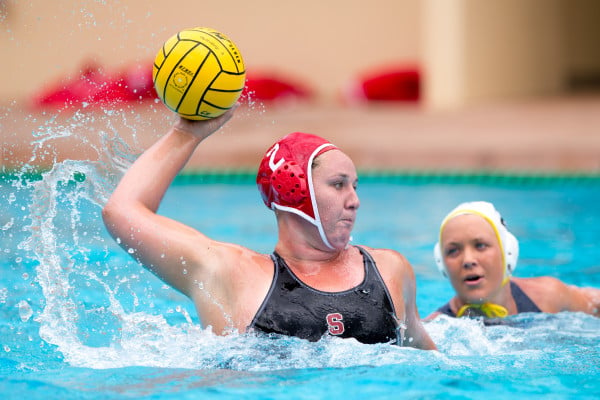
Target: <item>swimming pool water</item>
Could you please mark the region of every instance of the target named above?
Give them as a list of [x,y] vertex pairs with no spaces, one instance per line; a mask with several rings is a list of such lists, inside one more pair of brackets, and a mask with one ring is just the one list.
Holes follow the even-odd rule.
[[[138,265],[107,236],[99,212],[115,181],[115,171],[97,163],[66,161],[37,177],[5,177],[0,182],[0,198],[2,202],[0,264],[0,393],[3,398],[59,399],[72,398],[179,398],[287,398],[446,398],[597,398],[600,391],[600,319],[580,313],[525,314],[509,318],[506,325],[484,326],[478,321],[441,318],[424,325],[440,349],[436,353],[384,345],[364,345],[351,340],[328,339],[314,344],[293,338],[270,340],[245,335],[215,336],[198,321],[191,302]],[[431,254],[440,219],[461,200],[488,200],[495,203],[522,246],[516,276],[552,275],[574,285],[600,287],[600,251],[596,243],[600,237],[600,185],[599,181],[557,180],[526,182],[445,183],[441,182],[396,182],[365,179],[360,185],[361,207],[354,235],[354,243],[400,250],[412,263],[417,277],[417,303],[422,317],[427,315],[453,295],[449,284],[436,270]],[[217,239],[236,242],[262,252],[271,252],[276,240],[275,218],[263,205],[254,184],[241,182],[236,184],[201,183],[175,184],[169,191],[159,212],[184,221]]]

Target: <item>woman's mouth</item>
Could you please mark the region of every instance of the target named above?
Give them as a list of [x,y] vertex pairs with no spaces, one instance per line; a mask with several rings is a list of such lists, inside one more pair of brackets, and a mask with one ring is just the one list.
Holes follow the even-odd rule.
[[478,284],[482,281],[483,277],[484,276],[473,274],[466,276],[463,281],[468,285],[474,285]]

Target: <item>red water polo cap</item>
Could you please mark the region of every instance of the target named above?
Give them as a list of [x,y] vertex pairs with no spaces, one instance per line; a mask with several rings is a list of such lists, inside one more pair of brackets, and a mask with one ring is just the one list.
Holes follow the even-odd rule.
[[312,178],[312,161],[319,155],[329,150],[336,149],[334,145],[321,137],[306,133],[296,132],[287,135],[271,146],[265,154],[259,166],[256,182],[265,205],[272,209],[279,209],[295,213],[321,228],[314,193]]

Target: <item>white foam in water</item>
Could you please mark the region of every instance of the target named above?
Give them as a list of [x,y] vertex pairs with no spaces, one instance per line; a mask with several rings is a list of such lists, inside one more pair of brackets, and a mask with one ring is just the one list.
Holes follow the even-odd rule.
[[[490,337],[490,331],[497,331],[503,328],[496,326],[493,327],[485,326],[480,319],[454,318],[443,315],[426,324],[430,336],[434,342],[440,344],[444,353],[453,356],[476,355],[488,355],[503,354],[514,345],[523,341],[523,336],[511,333],[503,336],[494,338]],[[515,332],[516,328],[510,328]]]

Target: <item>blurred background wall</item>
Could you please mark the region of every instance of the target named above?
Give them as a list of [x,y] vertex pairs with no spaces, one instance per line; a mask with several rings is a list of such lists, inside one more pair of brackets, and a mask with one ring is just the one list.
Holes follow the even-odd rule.
[[424,83],[426,88],[425,99],[431,107],[450,107],[496,99],[505,99],[565,94],[590,90],[597,91],[600,87],[600,1],[589,0],[424,0],[422,14],[423,41],[421,46],[423,57],[420,61],[427,73]]
[[600,0],[307,0],[300,2],[265,0],[230,0],[226,2],[191,1],[175,2],[152,0],[0,0],[0,51],[2,55],[0,95],[1,99],[26,99],[39,89],[66,76],[77,76],[88,62],[93,62],[114,70],[138,63],[150,63],[164,40],[180,29],[198,26],[208,26],[223,31],[237,43],[244,56],[247,69],[280,71],[309,84],[325,100],[336,100],[345,86],[361,72],[387,65],[418,65],[423,75],[423,103],[432,108],[449,108],[499,99],[552,95],[599,89],[600,79]]
[[213,27],[227,34],[241,49],[248,69],[274,69],[282,71],[311,84],[324,96],[333,96],[344,82],[361,69],[393,61],[415,61],[420,59],[419,38],[420,9],[418,0],[374,0],[369,2],[350,0],[306,0],[299,2],[268,0],[239,0],[217,1],[195,0],[172,2],[161,0],[123,0],[109,1],[87,0],[5,0],[5,15],[1,24],[2,54],[11,54],[1,65],[5,82],[0,88],[1,97],[21,96],[34,90],[44,83],[66,74],[76,74],[83,63],[91,59],[111,67],[152,60],[164,41],[179,30],[199,26]]

